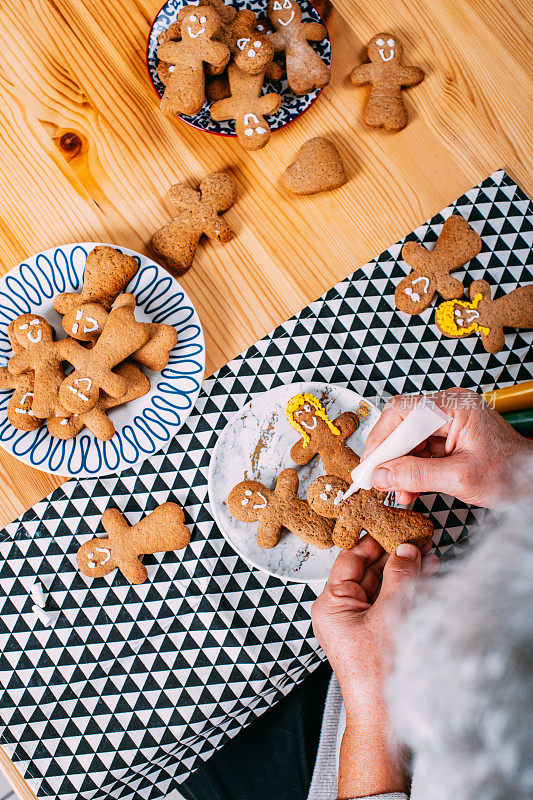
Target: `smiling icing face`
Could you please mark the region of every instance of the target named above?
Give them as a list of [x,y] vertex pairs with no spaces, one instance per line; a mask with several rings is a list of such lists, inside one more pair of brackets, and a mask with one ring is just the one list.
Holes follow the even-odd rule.
[[261,137],[268,134],[268,130],[260,123],[260,121],[256,115],[252,113],[246,113],[243,117],[244,136],[250,138],[255,136],[259,136]]
[[419,302],[421,298],[421,294],[427,294],[429,286],[429,278],[422,276],[411,281],[411,286],[407,286],[404,291],[405,295],[409,296],[413,302]]
[[402,45],[392,34],[382,33],[372,39],[368,47],[368,55],[371,61],[386,62],[398,62],[402,59],[403,50]]
[[294,21],[299,22],[301,21],[301,11],[298,5],[290,0],[270,0],[267,8],[269,16],[275,27],[276,26],[286,27]]
[[43,343],[48,343],[52,341],[52,329],[48,322],[42,317],[30,314],[25,314],[18,319],[14,328],[15,337],[18,343],[25,349],[33,345]]
[[100,305],[93,303],[89,303],[67,312],[64,316],[62,321],[63,327],[66,333],[81,341],[87,341],[96,340],[107,319],[107,313]]
[[92,539],[82,545],[78,551],[77,556],[78,565],[83,573],[92,577],[101,577],[107,574],[115,568],[115,564],[112,558],[110,548],[106,546],[107,540]]
[[207,36],[209,38],[215,33],[219,25],[218,17],[212,8],[208,7],[198,7],[185,15],[181,21],[181,31],[183,40],[190,39],[194,40],[198,38]]
[[301,408],[294,412],[294,418],[305,430],[310,431],[314,430],[317,426],[318,422],[314,407],[309,403],[305,403]]
[[237,485],[232,491],[228,500],[236,509],[233,513],[240,521],[247,522],[255,522],[259,519],[261,511],[267,507],[270,493],[261,482],[253,481],[248,481],[243,484]]

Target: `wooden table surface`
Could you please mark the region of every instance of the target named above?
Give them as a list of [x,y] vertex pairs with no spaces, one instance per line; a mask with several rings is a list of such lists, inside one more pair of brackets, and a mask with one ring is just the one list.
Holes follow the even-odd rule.
[[[212,170],[229,168],[238,182],[239,200],[226,216],[238,235],[229,245],[201,244],[192,270],[181,279],[203,322],[207,347],[207,375],[495,170],[502,166],[530,195],[533,191],[530,29],[527,0],[337,0],[327,22],[333,45],[332,82],[301,119],[274,135],[266,149],[247,154],[231,139],[199,133],[178,120],[162,117],[145,65],[146,36],[163,0],[1,0],[0,33],[3,45],[0,73],[0,275],[30,255],[57,244],[85,240],[106,241],[145,253],[151,234],[170,218],[163,198],[170,184],[185,180],[197,181]],[[353,87],[347,78],[353,66],[362,60],[367,39],[381,30],[393,32],[404,42],[405,63],[423,66],[425,82],[405,93],[411,121],[402,133],[365,129],[360,117],[367,89]],[[288,195],[279,187],[279,176],[303,141],[318,134],[331,137],[339,147],[351,180],[335,193],[300,198]],[[6,524],[64,481],[19,463],[0,448],[0,525]],[[21,798],[35,796],[2,752],[1,764]]]

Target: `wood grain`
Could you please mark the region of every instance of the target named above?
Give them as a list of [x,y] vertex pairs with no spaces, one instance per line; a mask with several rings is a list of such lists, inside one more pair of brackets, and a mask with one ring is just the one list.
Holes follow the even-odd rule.
[[[332,80],[316,104],[299,120],[274,135],[265,150],[245,154],[233,140],[199,133],[179,121],[162,118],[145,66],[145,39],[162,0],[1,0],[0,21],[3,55],[0,67],[0,170],[4,185],[0,197],[0,270],[2,274],[27,256],[59,243],[98,239],[146,253],[150,235],[170,217],[163,198],[170,183],[183,180],[197,181],[212,169],[229,168],[239,184],[239,201],[226,215],[239,234],[228,246],[202,245],[192,270],[181,279],[200,315],[206,333],[208,374],[496,169],[502,167],[531,195],[533,182],[529,0],[418,0],[338,0],[327,21],[333,44]],[[355,89],[347,80],[352,67],[363,58],[365,42],[381,29],[402,37],[406,63],[421,65],[428,75],[421,85],[405,93],[412,122],[398,135],[365,128],[360,117],[368,89]],[[326,134],[338,144],[351,179],[337,192],[313,197],[289,197],[277,183],[283,169],[307,137]],[[0,524],[7,523],[63,482],[19,463],[0,449]],[[0,761],[20,797],[34,797],[4,756]]]

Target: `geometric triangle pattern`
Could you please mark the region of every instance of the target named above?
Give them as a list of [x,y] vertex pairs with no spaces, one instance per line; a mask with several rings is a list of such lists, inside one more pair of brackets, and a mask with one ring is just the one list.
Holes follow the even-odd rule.
[[[349,387],[374,401],[402,392],[430,392],[456,385],[485,389],[531,378],[532,331],[507,331],[504,350],[494,355],[486,353],[477,335],[461,340],[443,339],[434,324],[434,305],[412,319],[395,311],[394,287],[407,271],[400,257],[402,240],[347,278],[207,379],[192,413],[177,435],[158,454],[118,475],[68,482],[0,533],[0,743],[39,796],[64,799],[161,798],[177,787],[198,764],[288,692],[324,659],[310,627],[310,607],[315,595],[309,586],[284,582],[248,566],[223,539],[211,516],[207,493],[207,477],[211,451],[231,415],[258,393],[296,381],[329,382]],[[467,287],[474,279],[487,278],[499,295],[533,280],[533,209],[530,199],[500,170],[406,237],[431,247],[450,213],[460,213],[483,238],[483,249],[465,270],[454,273]],[[76,550],[88,536],[104,533],[99,518],[108,506],[120,507],[132,525],[163,501],[179,501],[192,532],[191,545],[183,550],[144,557],[150,580],[132,587],[118,571],[92,583],[76,570]],[[441,495],[424,495],[418,502],[420,511],[428,511],[435,525],[435,542],[440,555],[459,549],[484,512]],[[37,575],[47,592],[47,609],[55,617],[53,627],[45,628],[32,612],[31,588]]]

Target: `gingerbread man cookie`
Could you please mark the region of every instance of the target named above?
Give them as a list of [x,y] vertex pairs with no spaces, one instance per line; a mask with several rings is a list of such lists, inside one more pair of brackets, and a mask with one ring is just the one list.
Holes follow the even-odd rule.
[[291,468],[282,471],[277,478],[275,489],[271,491],[258,481],[243,480],[233,488],[228,499],[228,506],[231,513],[239,521],[247,523],[259,522],[257,541],[260,547],[270,550],[280,542],[282,526],[286,528],[305,542],[319,549],[329,549],[333,544],[331,536],[332,523],[315,513],[306,502],[297,497],[299,482],[297,473]]
[[202,181],[198,191],[184,183],[172,186],[168,193],[168,201],[175,217],[152,236],[151,245],[153,252],[163,259],[170,270],[180,276],[191,267],[198,244],[202,235],[222,243],[228,243],[234,236],[234,232],[219,214],[227,210],[234,204],[237,195],[235,182],[231,176],[224,172],[215,172],[210,174]]
[[326,475],[318,478],[309,487],[307,495],[310,506],[319,514],[327,518],[336,520],[333,535],[333,544],[348,550],[356,544],[363,529],[372,536],[389,553],[393,553],[398,545],[404,542],[409,542],[421,548],[433,535],[433,525],[427,518],[417,512],[383,505],[383,494],[372,490],[359,490],[344,501],[343,494],[348,488],[348,483],[335,476]]
[[169,64],[165,88],[160,107],[163,114],[171,116],[178,114],[195,115],[202,107],[205,100],[205,85],[204,62],[213,67],[217,72],[221,72],[229,61],[230,53],[226,45],[213,39],[220,29],[221,22],[217,12],[210,6],[201,7],[190,5],[181,9],[177,20],[181,36],[181,41],[169,40],[158,46],[157,55],[159,60]]
[[109,312],[117,297],[135,275],[138,269],[138,263],[134,257],[121,253],[109,246],[97,246],[87,255],[84,277],[84,283],[81,293],[63,293],[56,296],[53,302],[54,309],[60,314],[64,314],[87,303],[97,303]]
[[351,74],[351,82],[357,86],[372,84],[371,93],[363,115],[364,122],[371,127],[383,127],[389,130],[396,131],[403,129],[407,125],[408,116],[402,95],[402,89],[413,86],[421,82],[424,77],[424,71],[418,67],[402,65],[403,47],[395,35],[388,33],[380,33],[372,38],[367,47],[369,62],[355,67]]
[[321,89],[330,82],[330,72],[327,66],[308,43],[310,41],[320,42],[327,36],[326,27],[316,22],[302,23],[302,12],[296,0],[269,0],[267,7],[267,13],[274,31],[269,38],[276,52],[284,51],[286,58],[286,67],[288,84],[293,92],[298,95],[304,95],[316,89]]
[[[153,371],[161,371],[167,365],[170,351],[174,348],[178,340],[178,333],[173,326],[160,323],[139,322],[138,325],[143,326],[148,335],[147,343],[131,354],[131,358]],[[107,321],[109,314],[103,307],[97,304],[87,303],[65,314],[62,321],[63,327],[67,334],[78,341],[91,342],[97,341]],[[115,302],[114,307],[130,307],[133,311],[137,305],[134,296],[130,294],[121,294]]]
[[91,410],[99,400],[100,389],[115,399],[122,398],[126,393],[128,386],[126,379],[112,370],[147,342],[149,334],[145,324],[137,322],[130,307],[114,307],[110,313],[100,336],[92,349],[87,349],[71,338],[61,341],[61,351],[64,358],[75,367],[74,371],[62,382],[59,393],[60,406],[67,411],[80,414]]
[[120,512],[113,508],[107,508],[102,517],[102,523],[108,535],[107,538],[94,538],[81,546],[77,554],[78,567],[83,574],[91,578],[100,578],[119,568],[126,579],[133,584],[142,584],[148,577],[147,569],[140,561],[141,555],[172,551],[183,548],[190,542],[190,533],[184,522],[184,513],[177,503],[167,502],[158,507],[135,525],[130,527]]
[[442,303],[436,310],[435,320],[438,328],[447,336],[455,338],[462,338],[474,332],[479,333],[486,351],[490,353],[500,352],[505,343],[504,327],[512,327],[522,329],[533,328],[533,285],[520,287],[492,301],[490,285],[484,280],[476,280],[470,286],[471,302],[460,300],[452,300]]
[[[65,359],[62,341],[54,341],[55,330],[44,318],[34,314],[29,313],[19,316],[12,324],[11,334],[18,350],[8,363],[7,368],[12,375],[19,376],[23,373],[33,371],[34,378],[33,397],[30,408],[35,418],[44,419],[52,415],[57,404],[60,387],[65,378],[62,363]],[[24,403],[30,399],[28,395]]]
[[357,430],[359,423],[357,415],[352,412],[343,412],[332,423],[320,401],[311,394],[295,395],[286,406],[286,416],[288,421],[302,436],[301,440],[295,443],[290,452],[292,460],[299,465],[307,465],[315,455],[319,454],[327,474],[335,475],[351,483],[351,472],[359,464],[360,460],[353,450],[346,444],[346,440]]
[[234,63],[228,67],[228,74],[230,93],[230,97],[216,101],[212,105],[210,111],[212,118],[217,121],[235,119],[237,138],[242,147],[248,150],[256,150],[264,146],[270,138],[271,130],[264,117],[274,113],[281,107],[281,96],[276,93],[268,93],[261,96],[264,77],[264,72],[254,75],[242,72]]
[[[35,430],[42,424],[43,420],[36,417],[32,409],[34,380],[33,372],[25,372],[15,376],[5,367],[1,367],[0,372],[0,389],[13,389],[14,391],[8,403],[7,410],[7,418],[15,428],[25,431]],[[18,343],[14,334],[15,321],[8,325],[7,334],[14,354],[21,352],[23,348]]]
[[59,439],[71,439],[86,427],[99,440],[106,441],[112,438],[115,433],[115,426],[107,414],[107,411],[143,396],[150,391],[150,381],[135,364],[125,362],[116,368],[116,373],[127,381],[127,392],[120,398],[114,398],[104,392],[101,393],[100,398],[93,408],[86,412],[71,414],[60,408],[56,409],[54,416],[48,418],[47,425],[49,433]]
[[481,251],[482,243],[480,236],[472,229],[464,218],[458,215],[452,215],[445,222],[433,250],[428,250],[419,243],[412,241],[406,242],[402,249],[402,258],[413,270],[397,285],[395,292],[395,301],[398,309],[411,315],[420,313],[429,306],[435,294],[438,293],[447,300],[460,298],[464,290],[463,284],[449,274],[459,268],[476,256]]

